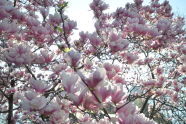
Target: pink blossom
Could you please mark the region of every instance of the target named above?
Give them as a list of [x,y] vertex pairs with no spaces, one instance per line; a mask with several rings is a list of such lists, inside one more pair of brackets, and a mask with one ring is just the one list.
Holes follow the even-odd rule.
[[129,24],[136,23],[138,24],[139,23],[139,19],[137,18],[132,18],[128,17],[127,20],[127,21]]
[[77,92],[77,88],[75,86],[76,82],[77,82],[79,77],[78,76],[78,75],[72,73],[72,74],[67,73],[63,71],[61,74],[62,82],[62,84],[66,92],[70,93],[74,93]]
[[98,17],[100,16],[102,11],[107,9],[108,8],[108,4],[107,4],[100,0],[92,0],[94,1],[90,4],[90,8],[94,11],[95,16]]
[[110,41],[115,41],[119,40],[120,37],[116,34],[115,33],[111,33],[110,38],[109,36]]
[[86,32],[81,32],[79,33],[80,39],[80,41],[84,43],[88,38],[88,36],[89,36],[87,32],[85,33]]
[[102,102],[105,102],[107,98],[111,95],[111,88],[109,87],[100,87],[96,89],[95,92],[99,98]]
[[61,64],[57,64],[52,67],[52,69],[55,74],[59,74],[59,73],[67,68],[67,65],[63,63],[59,63]]
[[43,107],[42,113],[46,115],[50,115],[56,112],[57,111],[59,111],[61,109],[59,104],[56,103],[56,102],[52,102],[49,104],[44,108]]
[[79,63],[81,57],[80,53],[79,53],[76,51],[72,50],[68,52],[65,56],[66,61],[69,62],[70,65],[74,67],[76,67]]
[[181,65],[178,67],[178,71],[183,74],[185,74],[186,72],[186,65]]
[[129,103],[123,107],[117,112],[119,116],[119,122],[122,124],[156,124],[155,122],[147,118],[146,118],[144,114],[137,114],[139,110],[138,107],[137,107],[133,104],[131,103]]
[[36,90],[34,91],[40,92],[38,93],[43,93],[51,88],[51,85],[49,85],[45,82],[40,80],[36,80],[32,78],[32,79],[29,80],[29,82],[32,88]]
[[85,49],[85,53],[89,55],[89,54],[93,54],[97,52],[96,51],[95,47],[94,47],[91,45],[89,45],[87,49],[86,51]]
[[49,16],[49,20],[51,24],[57,24],[61,23],[61,18],[59,14],[56,13],[53,15],[50,14]]
[[125,60],[126,58],[126,62],[129,64],[131,64],[135,62],[138,58],[138,56],[132,53],[126,53],[124,52],[120,54]]
[[27,25],[31,27],[32,26],[37,26],[35,27],[39,26],[40,22],[39,24],[39,21],[34,18],[30,17],[26,18],[26,21]]
[[185,65],[186,63],[186,55],[182,55],[181,57],[180,55],[179,61]]
[[163,70],[164,72],[163,68],[157,67],[155,71],[157,75],[159,75],[163,74]]
[[150,80],[142,83],[144,84],[142,85],[147,86],[156,86],[154,85],[158,82],[154,80]]
[[[37,94],[32,92],[28,92],[24,95],[27,97],[23,98],[22,97],[21,106],[22,108],[29,111],[37,111],[42,109],[43,108],[44,108],[48,101],[45,97],[37,95]],[[30,99],[27,99],[28,98]]]
[[99,36],[95,33],[91,34],[89,34],[88,38],[90,42],[93,46],[98,47],[101,43],[102,42],[100,37],[97,37]]
[[5,22],[1,22],[0,25],[0,32],[4,32],[8,33],[13,34],[19,31],[18,25],[14,22],[10,23]]
[[164,31],[168,30],[169,26],[170,28],[171,22],[167,19],[163,18],[159,20],[157,24],[157,28],[160,30]]
[[116,112],[120,115],[118,116],[126,116],[126,117],[130,115],[133,115],[138,112],[138,108],[133,104],[131,103],[129,103],[123,107]]
[[85,95],[86,91],[85,89],[82,93],[81,91],[81,93],[78,97],[78,95],[70,94],[69,97],[73,102],[76,106],[80,106],[78,105],[83,104],[84,100],[86,93]]
[[123,98],[124,96],[124,94],[122,90],[117,90],[119,89],[115,87],[114,90],[113,88],[111,94],[110,92],[111,97],[111,101],[115,104],[119,103]]
[[92,110],[98,110],[100,106],[100,105],[97,101],[95,97],[91,95],[87,95],[84,99],[83,106],[84,108]]
[[50,120],[51,124],[60,124],[67,123],[69,120],[68,121],[69,113],[67,113],[63,110],[59,110],[55,112],[50,116]]
[[[6,12],[3,8],[4,7],[0,8],[1,13],[0,14],[0,18],[1,20],[10,16],[9,13]],[[1,6],[0,5],[0,7],[1,7]]]
[[39,110],[43,108],[44,106],[45,108],[45,104],[46,105],[48,100],[44,97],[42,95],[41,97],[37,97],[33,99],[30,101],[29,100],[29,105],[32,111],[33,110]]
[[[104,78],[106,73],[104,69],[98,69],[100,70],[96,70],[95,72],[92,72],[94,73],[90,75],[89,78],[86,79],[86,82],[89,87],[92,88],[96,87],[97,85],[101,83]],[[101,73],[102,70],[103,73]]]
[[121,119],[120,120],[121,123],[124,124],[158,124],[152,120],[151,120],[144,116],[146,115],[142,114],[133,114],[135,115],[130,115],[126,118],[127,117],[124,117]]
[[[119,39],[115,41],[110,41],[109,46],[112,52],[117,52],[123,50],[124,50],[128,47],[129,43],[128,40],[123,39]],[[115,38],[112,34],[112,38],[110,39],[115,39]],[[117,38],[116,37],[116,39],[117,39]]]
[[30,90],[31,91],[26,91],[24,95],[26,98],[26,99],[31,100],[38,96],[38,93]]
[[104,80],[106,73],[105,69],[103,68],[97,68],[99,69],[95,69],[97,70],[93,72],[92,77],[91,77],[87,80],[87,84],[92,88],[96,87],[96,86]]
[[16,89],[14,88],[9,88],[6,90],[8,94],[13,93],[17,92],[16,91]]
[[172,99],[174,102],[178,102],[179,98],[178,99],[178,94],[176,93],[174,93],[172,97]]
[[91,69],[93,65],[92,60],[91,62],[89,58],[86,58],[84,61],[84,65],[86,69]]
[[64,29],[67,34],[69,34],[73,31],[72,30],[76,28],[77,24],[75,21],[66,21],[64,24],[64,28],[66,29]]
[[27,64],[31,64],[31,63],[33,60],[34,59],[29,47],[27,45],[23,44],[18,44],[20,45],[14,45],[14,47],[9,48],[5,51],[4,56],[8,62],[11,62],[16,64],[17,65]]
[[115,82],[116,83],[126,84],[125,80],[121,77],[117,75],[113,77],[113,79]]
[[185,56],[186,54],[186,44],[182,44],[182,45],[178,47],[178,50],[182,51],[180,52],[183,53]]
[[35,56],[35,58],[34,62],[40,64],[47,63],[51,62],[53,58],[53,54],[51,53],[49,53],[49,51],[45,49],[43,50],[41,50],[39,55]]
[[126,31],[131,32],[132,31],[140,35],[146,35],[149,30],[149,29],[146,25],[138,24],[134,23],[136,24],[130,24],[127,28],[126,26]]

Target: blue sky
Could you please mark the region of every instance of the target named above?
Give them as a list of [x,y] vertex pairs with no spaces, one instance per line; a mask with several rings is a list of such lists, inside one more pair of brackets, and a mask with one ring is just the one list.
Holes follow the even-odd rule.
[[[80,30],[87,31],[91,32],[94,31],[94,27],[93,16],[92,11],[90,11],[89,4],[93,1],[91,0],[68,0],[69,2],[69,7],[67,9],[67,15],[73,20],[77,21],[77,28]],[[186,17],[185,11],[186,5],[186,0],[168,0],[172,6],[175,13],[175,15],[181,15]],[[134,0],[104,0],[108,5],[109,3],[109,11],[112,12],[118,7],[124,6],[122,7],[124,7],[127,2],[130,2]],[[148,3],[149,3],[150,0],[144,0],[145,4]],[[77,37],[77,32],[80,32],[78,31],[75,32],[75,33]],[[164,0],[159,0],[162,1]]]

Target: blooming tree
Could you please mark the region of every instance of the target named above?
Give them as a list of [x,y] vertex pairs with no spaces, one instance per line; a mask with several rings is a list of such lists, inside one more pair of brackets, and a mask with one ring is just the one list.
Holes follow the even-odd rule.
[[76,28],[76,22],[70,19],[65,13],[68,2],[61,0],[0,0],[0,103],[0,110],[1,118],[9,124],[18,123],[65,124],[79,123],[84,124],[88,123],[95,124],[131,124],[184,123],[186,120],[186,75],[186,41],[184,25],[184,18],[174,16],[169,2],[165,1],[161,3],[157,0],[151,0],[150,5],[144,5],[142,0],[136,0],[132,3],[127,3],[124,8],[120,7],[114,13],[107,13],[108,5],[100,0],[93,0],[90,7],[94,14],[95,24],[95,32],[91,33],[83,31],[79,33],[79,39],[72,40],[73,32]]

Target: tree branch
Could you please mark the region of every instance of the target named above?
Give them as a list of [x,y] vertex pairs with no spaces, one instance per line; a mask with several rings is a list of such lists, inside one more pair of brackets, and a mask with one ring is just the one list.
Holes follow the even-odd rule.
[[[13,109],[13,97],[14,93],[11,93],[8,98],[8,113],[7,122],[8,124],[12,124],[13,122],[12,123]],[[11,87],[15,87],[15,80],[12,79],[10,83]]]

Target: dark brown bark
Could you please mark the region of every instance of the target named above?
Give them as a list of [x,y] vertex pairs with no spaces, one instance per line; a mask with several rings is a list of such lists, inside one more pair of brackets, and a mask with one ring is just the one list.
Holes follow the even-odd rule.
[[[12,124],[13,122],[12,118],[13,114],[13,97],[14,93],[11,93],[8,98],[8,113],[7,122],[8,124]],[[15,87],[15,80],[12,79],[10,83],[11,87]]]

